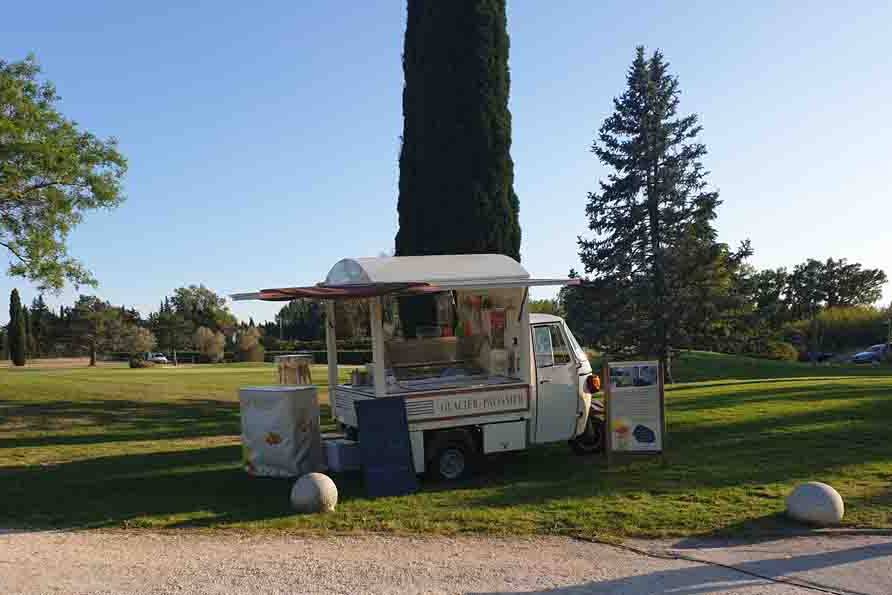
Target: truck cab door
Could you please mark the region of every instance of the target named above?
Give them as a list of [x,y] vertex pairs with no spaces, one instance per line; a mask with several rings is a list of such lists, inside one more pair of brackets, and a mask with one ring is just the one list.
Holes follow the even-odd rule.
[[537,394],[535,442],[540,443],[568,440],[574,436],[575,432],[579,404],[577,366],[560,323],[550,323],[531,326],[533,349],[536,367],[536,381]]

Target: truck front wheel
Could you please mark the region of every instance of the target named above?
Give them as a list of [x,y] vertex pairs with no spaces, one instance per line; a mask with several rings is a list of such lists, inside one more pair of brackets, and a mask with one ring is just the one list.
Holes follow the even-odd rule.
[[605,423],[603,419],[594,408],[590,409],[588,419],[583,433],[570,440],[569,443],[572,450],[579,455],[589,455],[604,451],[605,445]]

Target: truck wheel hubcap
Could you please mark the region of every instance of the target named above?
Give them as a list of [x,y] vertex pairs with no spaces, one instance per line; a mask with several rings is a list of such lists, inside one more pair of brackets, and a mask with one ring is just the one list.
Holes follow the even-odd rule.
[[449,449],[444,451],[439,460],[439,470],[441,475],[447,479],[455,479],[463,474],[465,466],[465,458],[462,452],[457,449]]

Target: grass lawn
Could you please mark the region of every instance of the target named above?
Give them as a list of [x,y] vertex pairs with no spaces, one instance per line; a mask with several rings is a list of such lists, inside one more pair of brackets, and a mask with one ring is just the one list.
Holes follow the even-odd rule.
[[[890,368],[816,367],[690,352],[675,367],[678,383],[667,392],[669,434],[665,464],[649,461],[607,469],[602,457],[579,458],[563,443],[490,459],[479,477],[457,486],[427,485],[415,496],[366,500],[358,477],[335,476],[342,499],[335,514],[298,517],[289,511],[289,481],[249,478],[240,468],[238,386],[273,383],[272,365],[226,365],[137,370],[124,368],[0,369],[0,527],[235,527],[248,530],[539,533],[602,536],[673,536],[760,531],[789,525],[782,515],[785,496],[798,481],[819,480],[834,484],[846,501],[846,526],[892,527],[892,375]],[[324,367],[316,367],[313,379],[325,381]]]

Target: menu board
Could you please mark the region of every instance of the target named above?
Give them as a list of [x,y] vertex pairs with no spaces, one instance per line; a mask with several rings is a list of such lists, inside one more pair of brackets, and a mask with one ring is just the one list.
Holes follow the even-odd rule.
[[663,385],[660,364],[656,361],[642,361],[638,362],[612,362],[607,365],[607,393],[608,447],[611,452],[651,453],[662,453],[665,423]]

